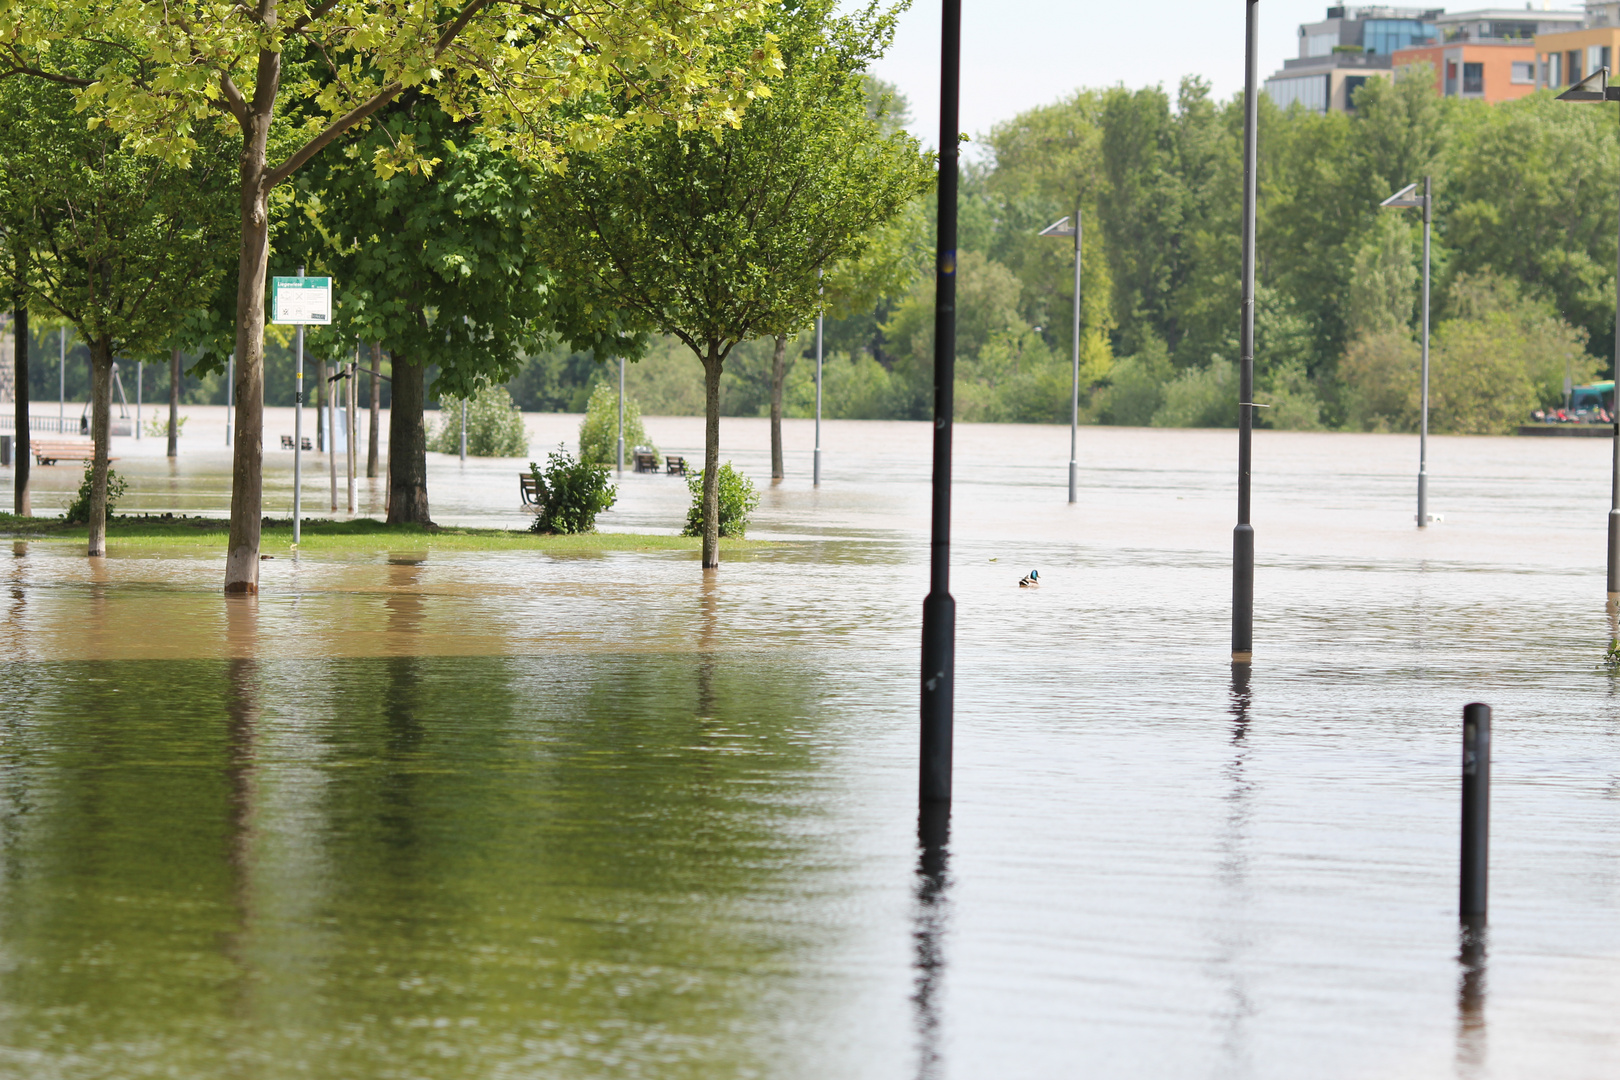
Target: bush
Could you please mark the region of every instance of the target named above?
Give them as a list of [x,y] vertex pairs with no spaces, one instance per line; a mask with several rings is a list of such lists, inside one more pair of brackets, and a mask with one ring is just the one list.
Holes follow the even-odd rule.
[[[488,385],[478,391],[467,403],[467,451],[469,455],[481,457],[520,457],[528,453],[528,438],[522,415],[516,408],[506,387],[502,385]],[[457,455],[460,449],[461,419],[461,399],[443,398],[441,402],[441,424],[429,441],[428,450]]]
[[1138,354],[1120,359],[1113,367],[1106,392],[1105,414],[1109,423],[1130,426],[1149,426],[1163,402],[1166,387],[1176,375],[1164,342],[1150,337]]
[[[166,409],[154,414],[146,428],[146,435],[153,438],[167,438],[168,434],[169,417]],[[177,419],[177,436],[183,435],[183,430],[188,417],[180,415]]]
[[[69,506],[65,514],[66,522],[72,524],[87,524],[89,520],[91,493],[93,481],[93,461],[86,461],[82,480],[75,499]],[[114,516],[117,501],[122,498],[127,489],[127,482],[109,466],[107,473],[107,497],[106,516],[109,520]]]
[[548,463],[543,475],[537,463],[530,462],[530,471],[535,480],[538,509],[531,531],[538,533],[567,534],[594,532],[596,516],[613,505],[616,498],[616,488],[608,482],[608,471],[604,466],[573,460],[560,445],[558,450],[548,455]]
[[[718,487],[719,536],[739,538],[744,537],[752,512],[758,505],[760,497],[754,484],[728,462],[719,468],[717,479]],[[702,536],[704,523],[702,502],[704,473],[700,471],[689,475],[687,481],[693,500],[682,536]]]
[[1236,427],[1238,423],[1238,378],[1235,364],[1213,356],[1207,366],[1185,370],[1165,387],[1163,403],[1152,418],[1152,426],[1203,428]]
[[[607,382],[599,382],[591,394],[580,430],[580,461],[590,464],[610,466],[617,465],[618,403],[617,387]],[[632,399],[627,395],[625,399],[624,439],[627,458],[635,446],[647,446],[656,455],[658,450],[648,439],[642,426],[640,412]]]

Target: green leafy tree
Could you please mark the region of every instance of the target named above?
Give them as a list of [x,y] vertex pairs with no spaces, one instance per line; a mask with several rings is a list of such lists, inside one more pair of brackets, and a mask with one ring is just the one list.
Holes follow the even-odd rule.
[[430,523],[427,486],[426,371],[438,367],[434,389],[441,398],[473,397],[481,386],[505,381],[518,374],[528,353],[546,348],[559,319],[570,321],[585,348],[605,339],[624,352],[640,347],[633,337],[615,334],[611,318],[593,323],[601,337],[591,337],[572,307],[559,316],[547,273],[524,239],[523,223],[532,205],[531,176],[518,162],[429,100],[407,99],[347,149],[355,157],[382,155],[391,146],[408,143],[434,154],[433,169],[401,170],[383,177],[331,154],[305,175],[311,256],[335,278],[339,309],[325,338],[377,342],[391,354],[392,370],[389,442],[391,487],[388,518],[391,523]]
[[[0,79],[0,214],[7,226],[7,246],[27,269],[22,281],[27,303],[67,320],[89,346],[91,362],[91,431],[94,453],[86,515],[89,555],[103,555],[109,502],[108,473],[112,369],[115,355],[154,354],[171,336],[187,311],[205,303],[222,277],[232,238],[218,223],[229,220],[228,171],[233,161],[220,139],[207,132],[184,169],[134,151],[138,139],[104,127],[88,128],[68,89],[41,79]],[[118,49],[64,45],[55,60],[63,70],[107,72],[126,62]]]
[[466,402],[467,454],[482,457],[520,457],[528,453],[528,436],[523,417],[514,404],[506,387],[496,384],[482,387],[469,399],[441,398],[441,423],[428,448],[441,453],[459,453],[462,433],[462,401]]
[[[596,465],[617,465],[619,425],[617,388],[604,381],[597,384],[588,402],[585,416],[581,423],[579,439],[581,461]],[[633,398],[626,395],[624,402],[624,443],[627,456],[635,447],[646,446],[656,456],[658,451],[646,434],[642,424],[640,411]]]
[[[930,184],[931,166],[909,135],[884,133],[868,114],[860,73],[892,37],[895,15],[871,10],[834,18],[832,0],[811,0],[774,14],[763,27],[732,34],[730,47],[740,60],[759,48],[768,30],[778,36],[786,73],[725,137],[667,127],[626,134],[598,153],[577,156],[545,185],[533,226],[546,260],[581,295],[631,313],[643,328],[675,336],[700,359],[705,375],[705,497],[714,508],[718,467],[721,376],[728,356],[740,341],[789,333],[808,322],[818,304],[818,270],[858,256],[870,243],[872,232]],[[703,568],[718,567],[717,512],[710,512],[703,547]]]
[[[625,128],[653,122],[682,132],[730,127],[779,66],[772,39],[760,34],[747,52],[716,52],[734,39],[727,31],[764,13],[765,0],[722,0],[692,6],[673,0],[572,0],[540,6],[521,0],[427,0],[406,8],[373,0],[263,0],[250,4],[165,4],[116,0],[0,0],[0,74],[48,80],[70,87],[93,121],[126,135],[126,147],[183,168],[220,123],[232,125],[240,139],[236,177],[239,247],[235,310],[238,408],[226,592],[257,592],[262,494],[262,424],[265,279],[270,264],[271,195],[327,147],[343,139],[407,91],[431,97],[451,115],[467,118],[493,146],[537,165],[557,165],[569,150],[599,147]],[[64,43],[90,40],[119,42],[134,59],[85,72],[63,65]],[[408,137],[355,164],[387,175],[433,165]]]

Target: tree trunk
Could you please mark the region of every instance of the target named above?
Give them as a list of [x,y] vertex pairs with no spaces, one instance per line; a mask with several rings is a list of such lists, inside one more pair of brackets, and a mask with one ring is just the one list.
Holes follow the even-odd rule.
[[180,349],[172,350],[170,364],[169,414],[167,456],[172,459],[177,457],[179,424],[178,409],[180,395],[181,359]]
[[380,412],[379,394],[380,390],[380,371],[381,349],[380,343],[374,342],[371,349],[370,402],[369,400],[370,418],[369,440],[366,473],[367,478],[376,478],[378,469],[379,439],[378,427]]
[[20,516],[31,516],[31,494],[30,489],[32,457],[31,444],[29,379],[29,331],[27,306],[19,294],[14,307],[15,348],[14,353],[15,415],[14,432],[14,513]]
[[396,352],[392,357],[390,436],[390,500],[387,518],[389,524],[412,523],[431,526],[426,479],[426,439],[423,410],[425,368],[421,365],[408,363]]
[[111,338],[104,335],[90,342],[91,362],[91,432],[93,444],[92,482],[88,524],[89,532],[87,555],[100,556],[105,554],[112,370]]
[[771,476],[773,481],[781,481],[784,477],[782,434],[782,404],[785,375],[785,359],[787,340],[786,336],[778,335],[775,339],[770,394]]
[[327,366],[325,360],[318,360],[316,366],[315,390],[313,403],[316,415],[316,436],[315,449],[318,454],[326,452],[324,394],[327,388]]
[[237,377],[235,391],[236,415],[231,512],[225,583],[226,593],[258,593],[260,535],[262,519],[263,391],[263,334],[265,318],[265,283],[268,261],[268,227],[265,159],[270,117],[268,107],[262,116],[255,116],[245,136],[241,162],[241,243],[239,262],[236,339]]
[[703,517],[702,566],[703,570],[716,569],[719,564],[719,535],[718,480],[720,384],[723,365],[723,358],[716,343],[710,343],[708,355],[702,358],[705,371],[705,463],[703,479]]

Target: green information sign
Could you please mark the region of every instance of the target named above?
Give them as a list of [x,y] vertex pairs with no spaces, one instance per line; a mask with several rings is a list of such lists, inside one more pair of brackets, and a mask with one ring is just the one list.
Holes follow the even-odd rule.
[[274,277],[272,281],[271,304],[271,323],[282,324],[328,325],[332,322],[331,283],[330,277]]

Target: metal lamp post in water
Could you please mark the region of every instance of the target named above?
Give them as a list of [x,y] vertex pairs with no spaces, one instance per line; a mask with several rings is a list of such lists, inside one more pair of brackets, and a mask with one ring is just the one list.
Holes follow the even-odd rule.
[[1244,119],[1245,130],[1240,329],[1240,392],[1238,483],[1238,522],[1234,530],[1233,610],[1231,662],[1246,664],[1252,662],[1253,636],[1254,538],[1250,517],[1254,376],[1255,249],[1257,190],[1257,94],[1258,0],[1246,0],[1246,37]]
[[1068,470],[1068,501],[1072,504],[1077,503],[1077,443],[1080,354],[1082,243],[1082,216],[1078,205],[1072,221],[1066,217],[1042,230],[1038,235],[1045,236],[1074,237],[1075,247],[1072,361],[1073,365],[1071,415],[1071,452]]
[[1429,414],[1431,238],[1432,216],[1432,185],[1430,177],[1425,176],[1422,182],[1423,192],[1418,196],[1416,183],[1409,185],[1382,202],[1381,208],[1420,208],[1423,213],[1422,324],[1421,375],[1420,462],[1417,493],[1417,528],[1425,528],[1430,521],[1427,509],[1426,447]]
[[[1608,656],[1611,663],[1620,663],[1620,392],[1610,404],[1613,415],[1613,459],[1611,479],[1611,505],[1608,516],[1607,544],[1606,607],[1612,633]],[[1620,87],[1609,87],[1608,82],[1609,69],[1604,65],[1557,97],[1560,101],[1583,102],[1620,101]],[[1616,330],[1614,347],[1616,373],[1620,375],[1620,273],[1616,275]]]
[[[823,311],[818,307],[815,324],[815,356],[816,360],[815,391],[816,396],[813,462],[813,487],[819,487],[821,479],[821,463],[822,457],[821,440],[823,358]],[[824,293],[824,286],[818,284],[818,295]],[[818,282],[823,278],[823,272],[818,268]]]
[[934,440],[933,444],[932,525],[930,591],[923,605],[921,693],[921,761],[919,796],[923,805],[951,801],[954,684],[955,604],[949,590],[951,466],[955,344],[955,321],[961,0],[942,0],[942,64],[936,274]]

